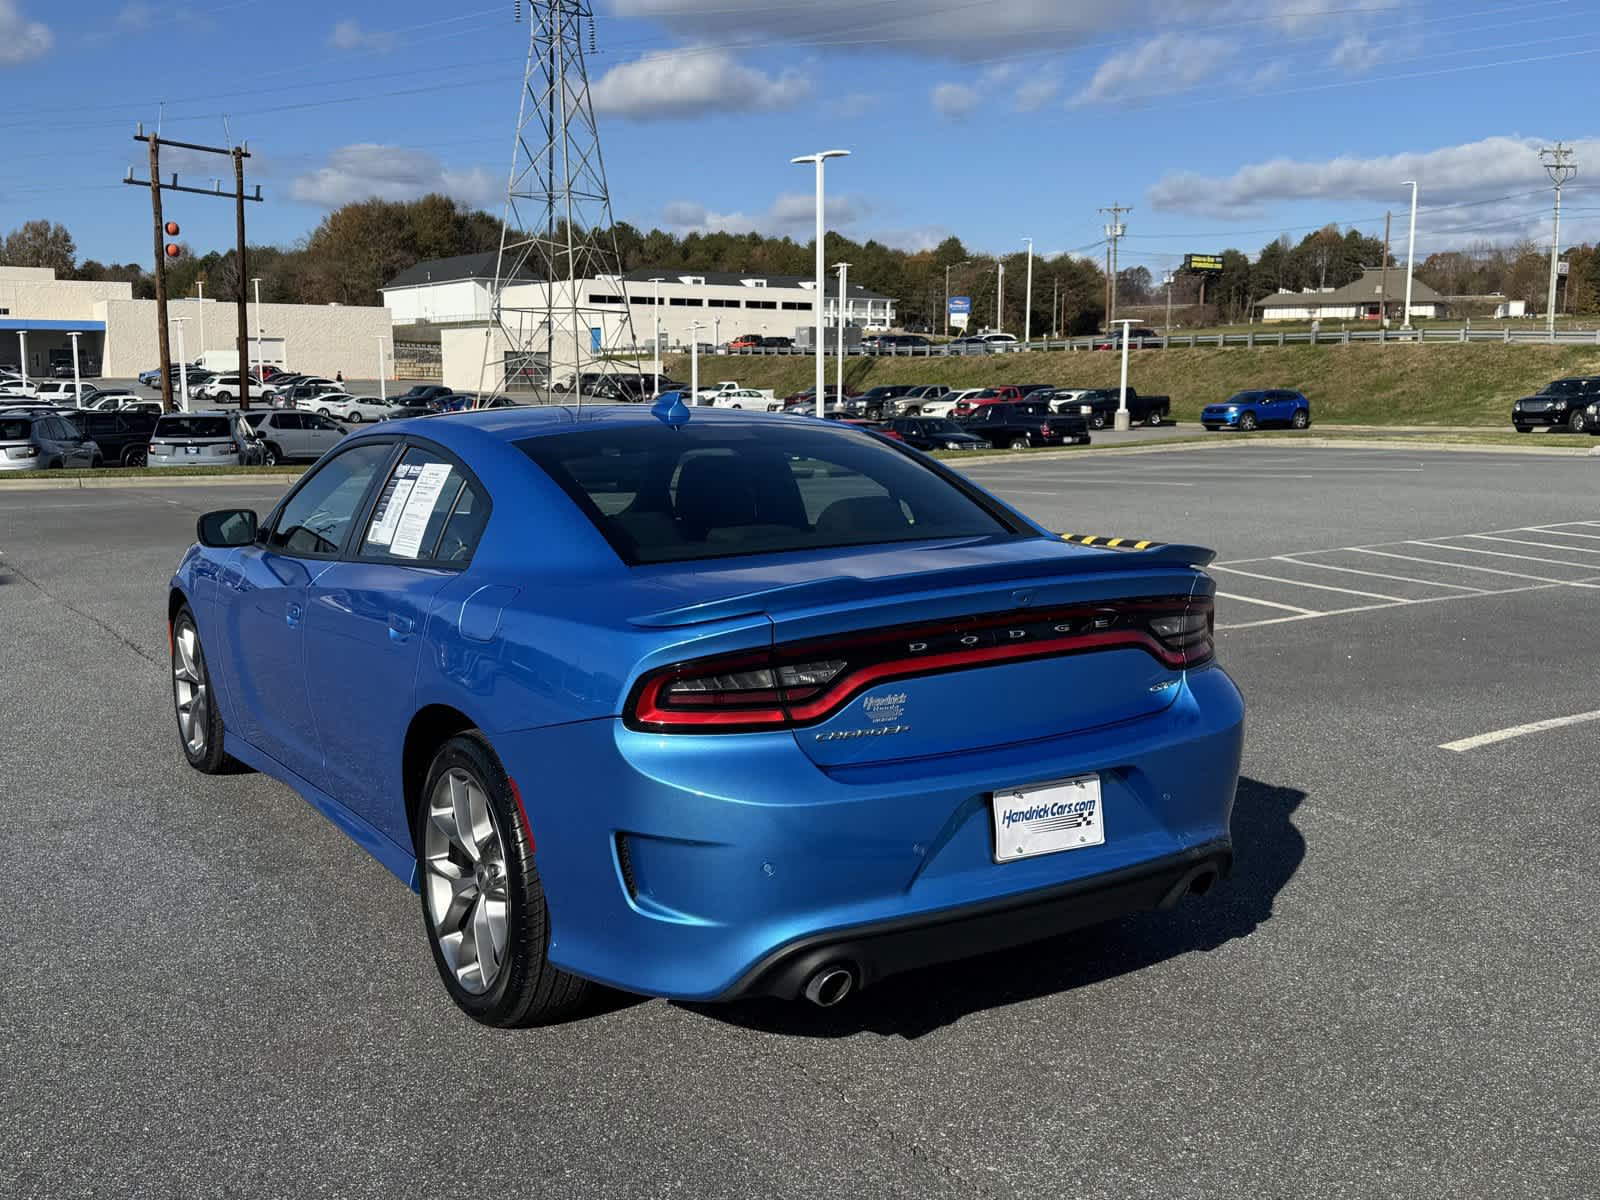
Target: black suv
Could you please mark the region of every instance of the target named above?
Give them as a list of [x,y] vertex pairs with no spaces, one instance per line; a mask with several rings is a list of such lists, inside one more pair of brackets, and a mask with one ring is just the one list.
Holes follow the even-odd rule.
[[102,463],[109,466],[140,467],[146,464],[148,446],[158,418],[155,413],[116,411],[76,410],[64,415],[85,437],[95,442],[101,451]]
[[1535,426],[1565,426],[1573,432],[1589,431],[1590,417],[1586,406],[1600,398],[1600,376],[1561,378],[1548,383],[1538,394],[1516,400],[1512,409],[1512,422],[1517,432],[1526,434]]

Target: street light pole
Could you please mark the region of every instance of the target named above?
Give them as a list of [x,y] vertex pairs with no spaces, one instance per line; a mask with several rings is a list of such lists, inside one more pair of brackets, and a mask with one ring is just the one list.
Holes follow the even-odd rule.
[[1004,260],[997,260],[996,328],[996,332],[1003,332],[1003,303],[1004,281]]
[[374,335],[377,345],[378,379],[381,401],[386,401],[386,367],[385,344],[386,339],[384,335]]
[[259,381],[265,382],[264,365],[262,358],[261,307],[260,292],[260,277],[254,277],[252,283],[254,288],[255,306],[255,335],[256,349],[255,358]]
[[1031,339],[1032,270],[1033,266],[1033,239],[1025,236],[1024,241],[1027,246],[1027,267],[1024,308],[1025,316],[1024,347]]
[[74,394],[74,408],[82,408],[82,389],[79,364],[79,344],[80,332],[74,331],[67,334],[71,340],[73,368]]
[[198,305],[198,317],[200,336],[198,353],[202,359],[206,351],[205,320],[203,281],[197,281]]
[[847,275],[850,264],[842,262],[835,265],[839,275],[839,293],[837,322],[836,401],[841,407],[843,400],[843,378],[846,347],[845,336],[847,305]]
[[660,325],[659,306],[659,285],[663,277],[653,277],[649,280],[653,285],[652,311],[653,315],[653,360],[654,368],[653,395],[660,395],[660,376],[661,370],[659,329]]
[[695,405],[699,403],[698,394],[699,389],[698,382],[698,333],[701,326],[698,320],[690,323],[689,328],[691,348],[691,395],[690,404]]
[[1418,197],[1418,183],[1414,181],[1405,181],[1402,186],[1409,185],[1412,189],[1406,282],[1403,325],[1402,329],[1411,330],[1411,314]]
[[19,342],[19,363],[22,387],[25,390],[29,382],[26,343],[27,334],[25,330],[18,330],[17,334]]
[[1131,427],[1131,419],[1127,405],[1127,391],[1128,377],[1130,328],[1133,322],[1125,319],[1119,322],[1122,326],[1122,345],[1119,402],[1119,406],[1115,417],[1114,428],[1118,431],[1128,431]]
[[184,330],[187,318],[177,317],[172,319],[172,324],[176,326],[178,342],[180,401],[180,410],[186,413],[190,411],[189,393],[187,381],[187,360],[185,351]]
[[820,418],[824,415],[825,373],[824,317],[823,302],[825,298],[824,215],[824,169],[827,158],[848,156],[850,151],[837,149],[824,151],[791,159],[791,164],[815,163],[815,339],[815,382],[816,416]]

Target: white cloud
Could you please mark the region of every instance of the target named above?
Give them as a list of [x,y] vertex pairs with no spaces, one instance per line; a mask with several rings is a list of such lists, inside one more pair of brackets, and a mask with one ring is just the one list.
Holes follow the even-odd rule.
[[1015,106],[1018,112],[1035,112],[1040,110],[1054,98],[1059,89],[1059,80],[1046,76],[1037,76],[1028,80],[1019,86],[1015,95]]
[[847,120],[855,120],[870,114],[879,107],[879,98],[869,93],[851,93],[830,102],[828,106],[828,115]]
[[[717,212],[698,202],[683,200],[673,201],[664,206],[661,216],[664,225],[681,233],[698,232],[744,233],[753,231],[771,236],[790,235],[804,241],[814,236],[815,198],[813,192],[780,194],[764,212]],[[835,230],[855,224],[871,210],[861,199],[843,195],[825,197],[824,210],[827,227]]]
[[1102,63],[1088,83],[1070,100],[1073,107],[1102,103],[1117,103],[1192,87],[1227,66],[1234,47],[1231,42],[1220,38],[1166,32],[1129,50],[1113,54]]
[[1343,38],[1331,53],[1330,60],[1334,66],[1351,74],[1364,73],[1383,59],[1382,51],[1362,34],[1354,33]]
[[29,19],[22,11],[17,0],[0,0],[0,66],[19,65],[44,56],[53,48],[54,36],[50,28],[43,23]]
[[397,40],[393,32],[364,30],[357,20],[347,19],[339,22],[335,25],[327,41],[329,47],[336,50],[355,51],[370,51],[382,54],[388,53],[394,49]]
[[293,180],[289,188],[292,199],[330,209],[361,199],[410,200],[431,193],[441,193],[471,205],[491,206],[504,196],[504,179],[481,168],[456,169],[443,165],[434,155],[393,145],[363,143],[344,146],[329,153],[328,164]]
[[721,112],[775,111],[794,107],[811,94],[811,82],[792,68],[773,76],[739,63],[727,50],[688,48],[652,54],[613,67],[592,84],[591,93],[595,112],[639,120],[686,118]]
[[138,2],[132,2],[124,5],[117,13],[113,22],[118,29],[126,32],[141,32],[150,28],[155,22],[155,11],[151,5]]
[[[1226,217],[1264,214],[1270,203],[1321,200],[1354,201],[1401,205],[1410,194],[1401,181],[1419,180],[1424,207],[1536,190],[1545,181],[1536,151],[1550,142],[1534,138],[1497,136],[1433,150],[1367,157],[1343,156],[1317,162],[1280,158],[1241,167],[1230,175],[1213,177],[1183,171],[1165,176],[1149,190],[1149,200],[1156,209]],[[1494,219],[1487,206],[1434,215],[1431,223],[1463,227]],[[1592,161],[1600,152],[1600,138],[1576,142],[1578,161]],[[1511,206],[1525,212],[1538,206],[1530,196]]]
[[976,109],[980,101],[978,90],[964,84],[947,82],[936,85],[929,94],[931,102],[936,111],[945,119],[955,121],[963,120]]

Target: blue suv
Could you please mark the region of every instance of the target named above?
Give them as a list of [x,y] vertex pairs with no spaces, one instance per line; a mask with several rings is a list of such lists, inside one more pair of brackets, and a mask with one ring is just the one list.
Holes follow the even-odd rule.
[[1205,406],[1201,414],[1201,423],[1205,429],[1212,431],[1223,428],[1251,431],[1263,426],[1278,425],[1298,429],[1307,429],[1311,422],[1309,401],[1300,392],[1284,389],[1240,391],[1223,403]]

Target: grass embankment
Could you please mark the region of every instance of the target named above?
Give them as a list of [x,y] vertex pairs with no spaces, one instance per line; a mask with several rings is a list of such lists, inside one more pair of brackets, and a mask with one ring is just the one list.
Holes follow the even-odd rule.
[[[1498,344],[1389,345],[1357,344],[1332,346],[1244,347],[1134,351],[1130,356],[1130,385],[1145,393],[1171,395],[1175,420],[1196,420],[1201,407],[1247,387],[1284,387],[1302,390],[1310,399],[1317,424],[1415,425],[1508,427],[1510,402],[1559,376],[1600,373],[1600,347]],[[925,358],[848,358],[846,384],[858,389],[893,383],[944,383],[956,388],[1004,383],[1051,383],[1058,386],[1113,387],[1118,383],[1120,355],[1109,352],[1078,351]],[[701,357],[701,380],[736,379],[741,385],[774,389],[780,397],[803,389],[814,381],[814,360],[801,356]],[[689,378],[687,358],[672,358],[663,369],[679,380]],[[828,384],[834,381],[834,361],[827,363]]]

